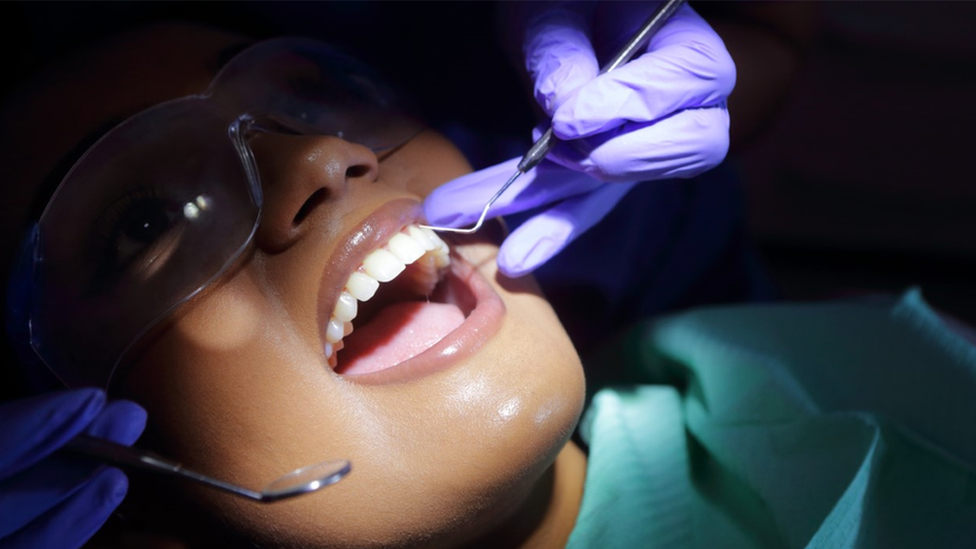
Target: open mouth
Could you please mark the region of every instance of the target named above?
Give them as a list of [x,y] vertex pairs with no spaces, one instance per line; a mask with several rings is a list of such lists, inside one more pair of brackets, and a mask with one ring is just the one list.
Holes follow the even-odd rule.
[[369,374],[397,366],[429,350],[464,323],[476,305],[477,300],[453,267],[448,245],[432,231],[409,224],[367,255],[355,271],[349,276],[324,329],[324,351],[329,364],[336,372],[345,375]]

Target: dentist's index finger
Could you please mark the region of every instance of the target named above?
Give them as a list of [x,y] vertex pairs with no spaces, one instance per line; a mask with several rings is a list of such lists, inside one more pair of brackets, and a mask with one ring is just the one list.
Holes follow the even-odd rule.
[[[509,160],[462,176],[440,186],[427,196],[424,201],[424,210],[428,222],[434,225],[458,227],[476,221],[488,200],[517,169],[520,158],[514,158]],[[508,192],[515,193],[529,181],[517,181]],[[500,202],[511,198],[503,193]]]
[[[462,176],[436,189],[424,200],[424,207],[428,222],[435,225],[461,226],[476,222],[488,200],[516,171],[520,158],[514,158],[500,164]],[[568,197],[587,192],[601,186],[601,182],[585,174],[544,161],[540,165],[519,177],[506,192],[502,194],[489,211],[491,217],[524,211]]]
[[89,435],[110,440],[125,445],[131,445],[137,440],[145,428],[147,416],[146,410],[134,402],[125,400],[117,400],[108,403],[99,415],[88,427],[85,432]]

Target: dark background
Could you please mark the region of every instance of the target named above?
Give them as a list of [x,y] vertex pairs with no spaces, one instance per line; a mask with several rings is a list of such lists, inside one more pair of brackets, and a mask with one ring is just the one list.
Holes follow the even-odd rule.
[[241,2],[209,1],[175,2],[33,2],[0,2],[0,20],[4,25],[2,52],[4,65],[15,81],[26,76],[39,64],[110,32],[151,21],[175,19],[197,21],[247,33],[258,38],[289,34],[314,36],[340,45],[379,70],[402,88],[408,90],[437,126],[459,121],[486,133],[528,133],[535,121],[513,65],[501,52],[495,34],[495,2],[366,2],[271,2],[263,1]]
[[[834,1],[821,3],[818,30],[794,89],[769,129],[755,142],[735,148],[731,155],[748,193],[750,226],[767,265],[785,298],[816,299],[867,291],[899,292],[916,283],[934,305],[976,325],[976,187],[972,173],[976,120],[976,2],[877,1],[873,2]],[[111,31],[154,19],[189,19],[246,31],[258,37],[287,33],[315,35],[347,47],[409,90],[437,127],[473,127],[490,142],[523,143],[536,118],[515,69],[497,45],[494,2],[211,2],[0,2],[0,59],[10,83],[25,77],[45,61]],[[482,148],[485,158],[473,160],[476,165],[503,158],[513,149],[495,150]],[[691,2],[707,18],[724,10],[715,2]]]
[[776,277],[789,296],[820,297],[870,290],[896,292],[916,283],[931,303],[976,325],[976,180],[973,176],[976,112],[976,3],[926,1],[867,2],[833,1],[821,3],[819,29],[802,71],[785,106],[763,138],[736,153],[746,186],[751,224]]

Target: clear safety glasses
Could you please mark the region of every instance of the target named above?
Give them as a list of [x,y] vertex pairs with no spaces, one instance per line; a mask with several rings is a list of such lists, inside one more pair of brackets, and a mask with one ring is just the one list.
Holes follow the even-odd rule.
[[67,386],[94,385],[106,387],[128,350],[156,324],[230,268],[250,243],[259,222],[263,196],[256,163],[247,141],[256,132],[337,136],[379,151],[401,145],[420,131],[420,123],[400,106],[391,90],[365,66],[319,42],[302,39],[277,39],[253,45],[232,59],[217,75],[206,93],[165,102],[130,118],[101,138],[71,169],[45,209],[25,248],[20,277],[27,277],[29,292],[24,310],[29,326],[30,347]]

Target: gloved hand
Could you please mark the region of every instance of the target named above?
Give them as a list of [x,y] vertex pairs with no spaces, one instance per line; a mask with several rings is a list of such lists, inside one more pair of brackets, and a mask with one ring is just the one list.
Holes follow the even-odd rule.
[[146,413],[140,406],[128,401],[106,402],[105,393],[94,389],[81,389],[46,394],[26,399],[0,403],[0,524],[0,549],[78,548],[97,531],[123,499],[128,487],[127,478],[120,470],[91,463],[69,456],[52,454],[80,432],[131,445],[145,428]]
[[[721,39],[701,17],[685,4],[649,41],[646,52],[614,71],[598,76],[600,62],[615,54],[657,5],[637,2],[566,3],[540,10],[539,3],[526,3],[519,15],[525,22],[524,57],[538,103],[552,119],[552,129],[561,142],[549,153],[548,160],[520,178],[491,211],[495,214],[513,213],[548,204],[552,206],[527,221],[505,240],[498,258],[503,273],[513,277],[532,271],[601,219],[639,181],[693,177],[721,163],[728,149],[730,123],[725,101],[735,85],[735,66]],[[449,182],[427,197],[424,205],[429,223],[458,226],[474,223],[488,198],[515,172],[516,159]],[[535,129],[533,138],[539,138],[546,125]]]

